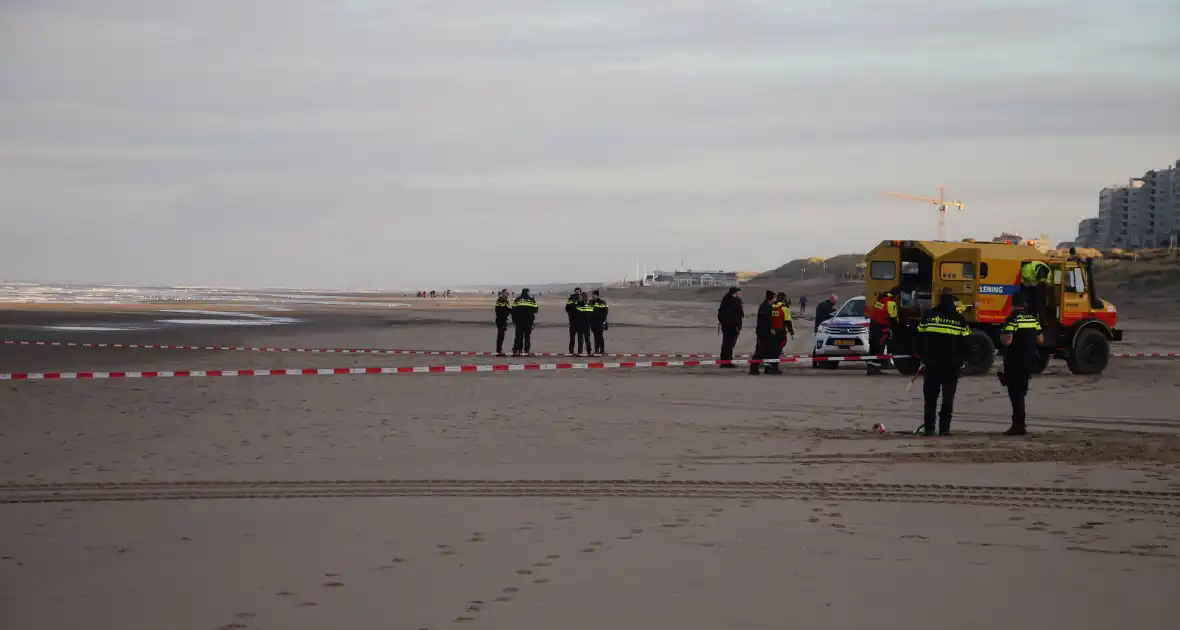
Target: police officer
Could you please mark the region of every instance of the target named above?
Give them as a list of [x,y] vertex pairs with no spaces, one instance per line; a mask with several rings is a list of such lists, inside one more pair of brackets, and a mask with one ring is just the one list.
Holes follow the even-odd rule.
[[1044,342],[1040,324],[1037,318],[1027,312],[1024,295],[1018,294],[1012,297],[1012,312],[1007,319],[1001,329],[1000,340],[1004,353],[1003,367],[999,374],[1000,383],[1007,388],[1012,408],[1012,426],[1003,434],[1010,436],[1021,436],[1026,434],[1026,425],[1025,398],[1027,394],[1031,377],[1039,360],[1039,348]]
[[580,316],[578,312],[578,306],[583,294],[581,287],[577,287],[567,298],[565,309],[567,315],[569,326],[569,337],[568,354],[573,355],[575,352],[575,342],[578,336]]
[[529,289],[525,288],[513,304],[511,314],[515,329],[515,336],[512,355],[517,356],[527,355],[532,357],[531,348],[531,333],[535,326],[535,319],[539,309],[537,304],[530,294]]
[[942,394],[942,404],[938,414],[938,434],[944,436],[949,435],[958,380],[962,366],[968,357],[970,329],[966,320],[957,310],[954,297],[947,293],[942,293],[938,306],[926,312],[918,326],[917,346],[916,351],[924,366],[923,389],[925,406],[923,431],[925,436],[933,436],[935,429],[935,413],[939,395]]
[[593,354],[593,346],[591,340],[591,325],[594,312],[594,306],[589,303],[588,295],[585,293],[580,293],[578,297],[578,301],[575,307],[575,315],[574,324],[576,332],[577,342],[577,350],[574,356],[579,356],[584,353],[588,355]]
[[749,375],[760,375],[759,365],[765,365],[764,373],[779,373],[778,362],[768,363],[762,363],[767,359],[772,359],[778,351],[778,343],[772,323],[772,314],[775,309],[775,292],[768,290],[765,295],[765,299],[760,305],[757,313],[756,336],[756,348],[750,363]]
[[1039,261],[1031,261],[1022,265],[1021,272],[1022,291],[1025,295],[1026,304],[1025,309],[1026,313],[1033,315],[1040,320],[1045,317],[1046,287],[1051,271],[1046,263]]
[[[895,296],[900,292],[900,287],[894,287],[880,295],[867,314],[870,320],[869,345],[869,355],[880,355],[884,353],[885,342],[889,336],[891,327],[898,325],[899,311]],[[882,370],[878,359],[866,360],[867,374],[880,374]]]
[[496,348],[496,356],[501,357],[505,356],[502,348],[508,324],[512,311],[512,305],[509,300],[508,289],[504,289],[498,294],[495,306],[495,321],[497,329]]
[[593,290],[593,299],[589,302],[593,308],[593,316],[591,320],[591,329],[593,333],[594,341],[594,353],[600,355],[605,354],[605,348],[604,331],[609,329],[608,319],[609,309],[607,302],[601,298],[600,290]]

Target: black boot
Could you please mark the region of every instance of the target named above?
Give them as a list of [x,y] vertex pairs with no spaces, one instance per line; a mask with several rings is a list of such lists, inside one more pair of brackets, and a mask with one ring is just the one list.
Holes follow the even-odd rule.
[[1020,426],[1014,425],[1004,432],[1003,435],[1008,436],[1023,436],[1027,434],[1026,428],[1022,425]]
[[935,435],[935,429],[933,424],[924,424],[922,435],[925,437],[931,437]]

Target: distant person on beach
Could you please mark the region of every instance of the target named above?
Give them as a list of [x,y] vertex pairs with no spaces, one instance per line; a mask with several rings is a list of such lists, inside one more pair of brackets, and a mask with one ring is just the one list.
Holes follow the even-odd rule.
[[497,329],[496,348],[496,356],[501,357],[505,356],[502,349],[509,319],[511,319],[512,309],[512,305],[509,299],[509,294],[507,289],[502,289],[498,296],[495,305],[495,321]]
[[575,354],[575,344],[578,339],[580,325],[579,320],[578,305],[583,295],[581,287],[576,287],[573,293],[569,295],[565,306],[569,327],[569,335],[568,354],[572,355]]
[[737,287],[731,287],[721,301],[717,312],[718,330],[722,337],[722,341],[720,357],[722,361],[721,368],[733,368],[733,352],[739,338],[745,314],[743,309],[741,288]]
[[799,302],[800,304],[800,310],[799,312],[801,316],[805,314],[807,305],[807,296],[800,296]]
[[756,347],[750,363],[749,374],[754,375],[780,373],[778,361],[770,362],[763,362],[767,359],[774,359],[779,351],[777,332],[773,326],[773,314],[777,308],[781,308],[776,300],[776,295],[774,291],[768,289],[765,294],[765,299],[759,306],[755,333],[756,337]]
[[521,290],[520,296],[514,301],[511,314],[515,329],[515,335],[512,356],[519,356],[526,355],[531,357],[531,333],[535,326],[535,319],[539,309],[535,300],[531,296],[528,288]]
[[578,301],[575,307],[575,318],[574,323],[577,335],[577,350],[574,356],[579,356],[583,354],[592,355],[594,348],[591,338],[591,329],[594,307],[589,301],[588,294],[583,292],[578,294]]
[[594,309],[593,316],[591,322],[591,328],[594,339],[594,353],[600,355],[605,354],[605,344],[604,331],[609,329],[608,317],[609,309],[607,302],[601,298],[600,290],[593,290],[593,298],[590,302]]

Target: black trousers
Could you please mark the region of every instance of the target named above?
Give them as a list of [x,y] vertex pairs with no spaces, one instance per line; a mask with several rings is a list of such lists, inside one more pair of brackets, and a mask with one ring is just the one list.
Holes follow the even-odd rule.
[[575,350],[575,345],[578,340],[580,329],[581,327],[579,322],[569,321],[569,335],[568,354],[574,354]]
[[524,352],[526,354],[531,352],[531,334],[533,326],[532,322],[525,323],[517,322],[515,325],[515,335],[513,349],[514,353]]
[[750,374],[757,374],[760,366],[765,368],[763,372],[772,373],[776,373],[780,371],[779,363],[755,363],[754,360],[774,359],[778,358],[780,352],[779,337],[774,335],[766,334],[760,334],[757,338],[756,348],[750,366]]
[[[887,326],[875,323],[870,323],[869,332],[869,355],[876,355],[884,354],[885,348],[885,341],[888,335],[889,327]],[[875,359],[866,361],[867,368],[870,370],[878,368],[883,364],[882,360]]]
[[941,408],[938,412],[938,431],[942,433],[949,432],[953,413],[954,403],[959,377],[959,367],[941,366],[927,367],[923,378],[924,410],[924,429],[928,432],[932,432],[935,427],[936,409],[940,392],[942,396],[942,403]]
[[508,323],[507,325],[507,320],[496,320],[497,333],[496,344],[496,353],[503,353],[503,344],[506,334]]
[[597,354],[605,354],[605,349],[604,326],[600,323],[591,324],[591,329],[593,334],[594,346],[594,352]]
[[1005,368],[1006,387],[1012,408],[1012,424],[1014,428],[1024,429],[1026,420],[1025,401],[1028,391],[1031,378],[1031,374],[1024,371],[1012,372]]
[[736,326],[722,326],[722,343],[720,355],[721,360],[726,361],[733,361],[733,353],[740,334],[740,328]]
[[582,354],[582,353],[589,354],[593,352],[593,347],[591,339],[591,332],[589,323],[579,325],[576,331],[577,341],[577,353]]

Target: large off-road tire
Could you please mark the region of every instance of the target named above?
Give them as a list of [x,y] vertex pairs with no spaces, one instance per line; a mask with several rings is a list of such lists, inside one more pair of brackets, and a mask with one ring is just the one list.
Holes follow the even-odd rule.
[[1110,355],[1110,342],[1102,332],[1092,327],[1081,329],[1075,338],[1067,360],[1067,365],[1073,374],[1097,374],[1102,373],[1109,363]]
[[962,373],[969,376],[987,374],[995,361],[995,346],[990,336],[983,331],[973,330],[968,340],[969,348],[966,365]]

